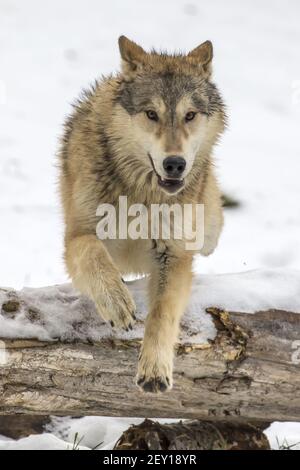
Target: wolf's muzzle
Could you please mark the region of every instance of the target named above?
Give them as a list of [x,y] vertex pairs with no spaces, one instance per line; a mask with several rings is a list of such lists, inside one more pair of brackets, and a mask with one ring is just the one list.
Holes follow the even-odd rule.
[[[184,185],[184,179],[178,177],[162,178],[158,173],[155,168],[155,166],[152,158],[150,154],[148,154],[152,168],[158,179],[158,185],[162,188],[168,193],[173,194],[171,193],[175,193],[181,189]],[[164,161],[170,158],[174,159],[175,158],[179,158],[183,160],[184,162],[184,166],[182,172],[184,171],[186,164],[185,160],[181,157],[167,157]],[[177,169],[177,171],[181,171],[181,169]]]
[[184,158],[180,156],[169,156],[163,160],[163,167],[166,173],[167,177],[174,178],[180,178],[182,175],[184,171],[186,166],[186,162]]

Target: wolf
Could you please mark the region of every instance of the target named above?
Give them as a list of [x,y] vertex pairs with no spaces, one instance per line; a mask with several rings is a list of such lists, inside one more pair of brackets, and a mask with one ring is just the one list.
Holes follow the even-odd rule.
[[185,249],[184,243],[174,239],[129,239],[99,240],[96,234],[97,208],[102,202],[118,206],[119,196],[127,196],[129,204],[141,203],[148,207],[152,204],[203,204],[205,209],[204,222],[204,242],[199,253],[208,256],[216,248],[223,224],[221,195],[215,174],[212,151],[224,130],[226,123],[225,105],[216,86],[212,81],[212,67],[213,49],[211,41],[206,41],[188,53],[146,52],[142,47],[122,35],[119,39],[121,70],[117,74],[101,78],[77,100],[71,115],[67,118],[59,151],[60,172],[59,177],[65,224],[65,261],[68,272],[75,287],[93,300],[99,313],[112,327],[132,329],[136,319],[134,299],[123,280],[125,274],[149,275],[148,298],[149,307],[138,364],[136,383],[142,391],[156,393],[172,389],[174,347],[178,338],[180,321],[189,298],[192,279],[192,263],[195,252]]

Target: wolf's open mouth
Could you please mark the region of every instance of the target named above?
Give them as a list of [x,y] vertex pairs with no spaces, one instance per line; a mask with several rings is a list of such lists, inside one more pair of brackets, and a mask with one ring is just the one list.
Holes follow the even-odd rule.
[[150,154],[148,154],[153,170],[157,177],[159,186],[166,190],[166,191],[170,193],[174,193],[184,186],[184,179],[163,179],[157,172],[155,168],[153,160]]
[[158,184],[163,188],[167,190],[168,192],[173,193],[179,190],[184,184],[184,180],[172,179],[163,179],[159,177],[158,180]]

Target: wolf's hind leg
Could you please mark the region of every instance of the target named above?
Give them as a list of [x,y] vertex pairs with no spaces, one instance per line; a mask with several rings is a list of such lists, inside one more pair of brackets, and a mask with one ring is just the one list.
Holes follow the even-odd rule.
[[131,328],[135,318],[135,304],[129,291],[124,283],[118,270],[102,242],[95,235],[82,235],[66,241],[66,248],[65,255],[67,268],[72,279],[74,286],[79,289],[82,293],[90,297],[95,303],[98,311],[105,320],[110,322],[112,326],[121,327],[126,329]]
[[186,306],[189,297],[192,275],[191,271],[192,257],[190,253],[185,253],[179,256],[171,253],[166,246],[164,251],[160,253],[156,252],[156,266],[152,274],[149,287],[150,299],[150,312],[146,320],[144,338],[138,365],[137,384],[144,392],[162,392],[172,387],[173,356],[173,350],[177,339],[180,320]]

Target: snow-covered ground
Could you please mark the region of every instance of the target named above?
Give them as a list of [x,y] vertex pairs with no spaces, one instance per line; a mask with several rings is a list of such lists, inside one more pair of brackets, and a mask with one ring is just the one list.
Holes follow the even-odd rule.
[[[82,88],[96,77],[117,69],[119,64],[117,37],[123,33],[146,47],[189,50],[208,38],[213,41],[215,50],[215,79],[223,93],[228,109],[230,127],[215,153],[220,182],[224,190],[242,202],[240,209],[226,212],[225,227],[219,247],[212,257],[196,259],[195,270],[204,274],[203,285],[212,286],[216,275],[217,293],[228,292],[230,277],[217,275],[222,273],[238,272],[261,268],[265,269],[236,277],[236,293],[245,282],[249,293],[248,277],[254,276],[253,283],[265,286],[265,274],[276,268],[280,268],[276,275],[282,276],[284,289],[281,300],[287,299],[298,309],[300,296],[296,286],[290,287],[290,279],[299,279],[300,261],[300,199],[299,195],[300,147],[300,4],[298,0],[226,0],[195,1],[171,0],[158,1],[114,0],[105,3],[98,0],[53,0],[49,2],[10,0],[0,0],[0,285],[15,287],[50,285],[67,281],[62,261],[62,224],[56,188],[55,153],[63,119],[70,110],[70,104]],[[51,436],[31,437],[16,443],[3,439],[0,443],[0,448],[19,447],[66,447],[65,441],[73,442],[72,430],[66,430],[65,435],[53,427]],[[108,428],[119,425],[120,421],[106,421],[102,418],[85,418],[69,426],[80,434],[97,434],[108,446],[117,436],[104,435]],[[268,433],[273,446],[286,440],[290,444],[300,441],[300,425],[274,423]],[[278,286],[271,284],[266,298],[278,301]],[[85,440],[81,444],[86,447],[93,447],[94,441]],[[67,429],[69,423],[59,423]]]

